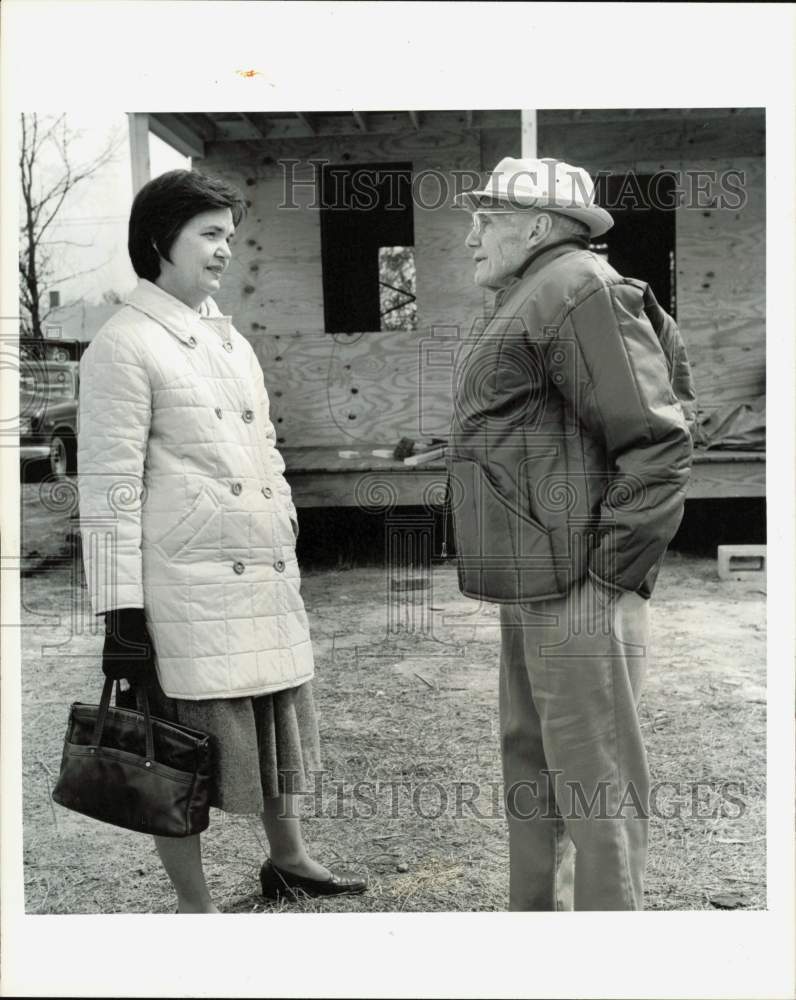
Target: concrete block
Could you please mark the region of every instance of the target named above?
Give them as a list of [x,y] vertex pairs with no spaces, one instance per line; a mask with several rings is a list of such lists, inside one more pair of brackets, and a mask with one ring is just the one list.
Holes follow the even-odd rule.
[[723,545],[718,547],[717,554],[718,575],[720,580],[735,580],[739,581],[765,577],[766,567],[766,545]]

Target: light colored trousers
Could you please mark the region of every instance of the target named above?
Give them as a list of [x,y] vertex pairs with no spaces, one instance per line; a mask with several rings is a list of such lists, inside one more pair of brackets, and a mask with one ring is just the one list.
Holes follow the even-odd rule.
[[641,910],[647,847],[649,773],[637,711],[645,667],[648,639],[648,602],[636,594],[608,591],[586,578],[565,597],[517,605],[501,605],[501,648],[500,693],[501,743],[510,852],[510,910]]

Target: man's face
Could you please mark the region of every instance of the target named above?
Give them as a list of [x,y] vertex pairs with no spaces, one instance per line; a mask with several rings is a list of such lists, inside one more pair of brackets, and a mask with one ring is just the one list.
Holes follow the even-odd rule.
[[476,264],[474,278],[476,284],[484,288],[497,289],[503,287],[513,275],[521,269],[529,254],[528,233],[531,223],[528,213],[487,211],[480,210],[473,213],[473,224],[465,243],[471,250]]

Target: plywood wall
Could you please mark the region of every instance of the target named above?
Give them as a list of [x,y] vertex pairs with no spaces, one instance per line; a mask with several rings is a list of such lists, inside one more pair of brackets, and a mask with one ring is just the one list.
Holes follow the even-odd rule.
[[700,407],[706,414],[720,407],[746,402],[765,392],[765,161],[761,158],[737,158],[732,161],[732,168],[743,172],[746,203],[740,209],[687,207],[678,210],[676,251],[678,318],[693,366]]
[[[687,118],[671,121],[643,121],[643,110],[635,117],[622,123],[539,128],[539,155],[558,157],[586,167],[594,174],[601,170],[649,174],[664,170],[676,172],[683,203],[676,211],[677,317],[692,361],[701,410],[708,413],[720,407],[745,402],[765,392],[765,138],[763,118],[723,119],[708,122]],[[705,198],[694,193],[696,172],[717,177],[714,193],[727,171],[742,171],[744,204],[738,208],[705,205]]]
[[[418,364],[431,337],[434,343],[458,341],[484,309],[483,295],[472,281],[472,259],[464,243],[468,228],[467,215],[449,206],[454,170],[481,170],[479,132],[448,132],[290,140],[266,143],[222,143],[210,147],[199,168],[234,181],[246,194],[252,205],[236,243],[235,256],[218,303],[233,315],[237,328],[251,340],[261,361],[272,402],[272,413],[282,445],[293,447],[321,445],[351,446],[352,442],[395,443],[401,437],[435,436],[446,433],[450,409],[450,378],[438,369],[424,377]],[[312,183],[315,169],[312,159],[338,164],[411,161],[419,197],[414,216],[417,271],[418,331],[412,332],[365,331],[356,335],[328,335],[324,329],[319,212]],[[300,161],[288,169],[295,182],[286,198],[284,161]],[[284,207],[292,202],[302,207]]]
[[[458,131],[232,143],[211,144],[199,168],[231,179],[245,192],[252,206],[235,247],[235,259],[219,301],[254,345],[263,366],[279,437],[285,446],[393,444],[401,437],[444,436],[450,411],[450,379],[446,364],[473,323],[491,304],[473,283],[471,254],[465,246],[467,217],[451,207],[414,207],[419,331],[329,336],[324,331],[319,211],[315,202],[313,159],[337,164],[411,161],[416,179],[434,167],[452,184],[451,170],[490,170],[504,155],[519,155],[519,129],[462,130]],[[765,195],[764,140],[761,122],[724,120],[707,126],[697,121],[645,121],[640,117],[621,123],[539,127],[539,154],[564,158],[591,170],[652,172],[664,169],[685,171],[743,169],[746,203],[737,210],[684,206],[677,209],[677,315],[694,365],[701,404],[705,412],[764,392],[765,371],[764,226]],[[311,183],[293,189],[298,209],[284,207],[284,160],[296,160],[294,179]],[[428,177],[419,189],[425,206],[434,200],[437,183]]]

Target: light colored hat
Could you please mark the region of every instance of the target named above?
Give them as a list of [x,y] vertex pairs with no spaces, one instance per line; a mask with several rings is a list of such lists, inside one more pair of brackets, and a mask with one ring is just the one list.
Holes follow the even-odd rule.
[[519,158],[505,157],[497,164],[484,189],[455,196],[455,204],[473,211],[483,207],[491,200],[509,204],[517,208],[547,208],[572,217],[588,225],[592,238],[605,233],[613,226],[613,219],[607,211],[594,203],[594,183],[586,170],[552,158]]

